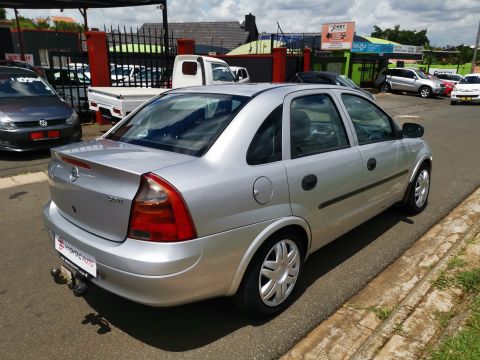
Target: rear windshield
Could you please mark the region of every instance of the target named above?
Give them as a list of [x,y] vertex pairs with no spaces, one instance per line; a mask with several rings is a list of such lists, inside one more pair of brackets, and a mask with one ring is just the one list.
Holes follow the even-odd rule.
[[117,141],[196,156],[202,156],[210,147],[244,105],[249,101],[248,97],[219,94],[169,94],[151,101],[133,116],[120,124],[105,138]]
[[6,74],[0,74],[0,98],[17,98],[26,97],[49,96],[56,96],[56,95],[52,88],[38,76],[27,74],[18,75]]

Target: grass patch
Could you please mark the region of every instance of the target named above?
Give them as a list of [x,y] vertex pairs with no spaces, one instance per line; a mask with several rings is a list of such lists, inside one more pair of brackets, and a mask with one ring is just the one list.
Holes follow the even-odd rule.
[[432,286],[440,290],[443,290],[450,287],[454,283],[454,279],[453,278],[448,276],[445,271],[441,271],[436,279],[431,282]]
[[378,318],[382,320],[386,320],[390,315],[392,313],[392,309],[376,307],[368,307],[367,310],[375,314]]
[[434,318],[439,324],[443,329],[446,328],[451,319],[455,316],[455,313],[453,311],[443,312],[439,311],[435,311],[433,314]]
[[462,287],[465,291],[469,292],[480,291],[480,267],[472,270],[459,272],[455,276],[456,283]]
[[474,299],[471,308],[471,314],[464,329],[455,336],[444,343],[436,350],[431,355],[431,359],[436,360],[475,360],[480,359],[480,295],[477,295]]
[[464,267],[466,265],[466,261],[463,259],[457,256],[455,256],[448,261],[447,265],[447,269],[451,270],[452,269]]

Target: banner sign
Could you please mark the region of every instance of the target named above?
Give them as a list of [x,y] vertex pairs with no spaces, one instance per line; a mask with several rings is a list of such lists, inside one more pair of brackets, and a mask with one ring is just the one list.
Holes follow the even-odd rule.
[[353,41],[355,28],[355,22],[345,22],[343,23],[336,23],[322,24],[321,50],[344,50],[351,49]]
[[410,54],[421,55],[422,53],[423,47],[419,46],[401,45],[393,45],[393,53],[406,54]]
[[[21,56],[21,54],[13,53],[5,53],[5,58],[6,60],[15,61],[22,61]],[[31,65],[32,66],[34,66],[34,63],[33,54],[24,54],[25,62]]]
[[351,52],[366,53],[393,53],[394,49],[394,48],[393,44],[377,44],[366,42],[353,42]]

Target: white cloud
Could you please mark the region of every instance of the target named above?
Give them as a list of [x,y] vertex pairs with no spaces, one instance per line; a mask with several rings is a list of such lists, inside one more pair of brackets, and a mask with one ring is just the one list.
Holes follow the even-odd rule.
[[[428,30],[427,35],[434,45],[458,44],[463,43],[474,44],[480,12],[480,0],[435,1],[431,0],[334,0],[262,0],[168,0],[168,15],[169,21],[176,22],[199,21],[243,21],[245,14],[251,13],[256,16],[257,26],[260,32],[277,32],[277,21],[284,32],[320,32],[322,23],[339,21],[352,20],[356,22],[356,30],[359,35],[369,35],[375,25],[388,29],[398,24],[404,29]],[[142,6],[140,7],[105,9],[92,9],[88,11],[90,26],[101,28],[105,25],[140,27],[144,22],[161,22],[162,12],[154,6]],[[22,15],[32,17],[51,15],[74,16],[78,21],[83,21],[77,10],[65,10],[62,14],[57,10],[19,10]],[[9,10],[8,15],[13,18],[13,12]]]

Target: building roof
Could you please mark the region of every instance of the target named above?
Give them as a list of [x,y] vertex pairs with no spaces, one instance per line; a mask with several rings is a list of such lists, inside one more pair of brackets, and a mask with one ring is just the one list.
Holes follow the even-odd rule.
[[61,22],[72,23],[76,23],[76,21],[75,19],[71,17],[59,16],[50,16],[49,18],[54,22]]
[[[168,29],[169,35],[175,38],[190,38],[194,39],[196,45],[214,46],[224,48],[231,50],[247,42],[249,36],[249,32],[245,30],[244,26],[237,21],[230,21],[226,22],[196,22],[168,23]],[[163,30],[163,23],[145,23],[138,31],[139,34],[147,33],[155,33],[160,34]]]

